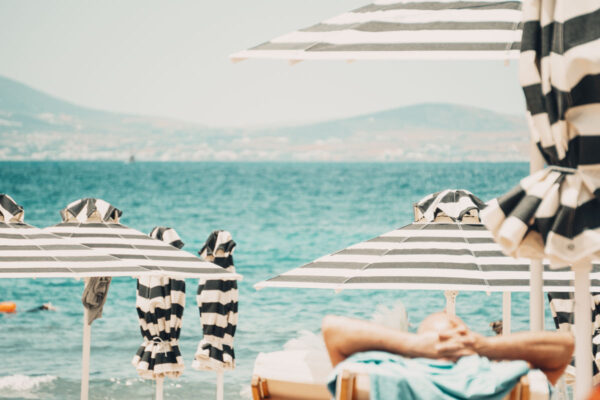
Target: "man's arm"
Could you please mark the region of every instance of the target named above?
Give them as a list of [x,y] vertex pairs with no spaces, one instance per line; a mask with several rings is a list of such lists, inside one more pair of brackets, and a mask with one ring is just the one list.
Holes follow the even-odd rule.
[[523,360],[528,362],[535,368],[542,370],[546,375],[549,381],[553,384],[558,380],[571,360],[574,348],[574,339],[570,333],[556,332],[522,332],[509,335],[489,337],[475,335],[471,348],[477,353],[492,360]]
[[322,326],[322,331],[330,358],[334,366],[354,353],[373,350],[385,351],[409,357],[441,358],[438,349],[439,335],[435,333],[414,334],[386,327],[367,321],[337,316],[328,316],[323,319]]

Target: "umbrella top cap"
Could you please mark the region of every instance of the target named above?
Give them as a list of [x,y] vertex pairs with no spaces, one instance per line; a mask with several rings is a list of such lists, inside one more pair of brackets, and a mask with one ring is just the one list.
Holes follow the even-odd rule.
[[423,223],[430,222],[447,222],[480,223],[479,212],[485,207],[485,203],[480,199],[467,190],[450,190],[450,189],[428,195],[416,203],[414,205],[415,222]]
[[108,222],[117,223],[119,222],[119,218],[122,214],[122,211],[116,208],[109,203],[101,199],[91,198],[84,198],[71,203],[64,209],[60,211],[60,214],[63,222],[78,222],[82,223],[95,222]]
[[149,235],[151,237],[155,239],[161,240],[179,249],[183,248],[184,244],[175,229],[168,227],[158,226],[153,228]]
[[23,207],[15,202],[10,196],[6,194],[0,193],[0,222],[23,222],[24,216],[24,211]]

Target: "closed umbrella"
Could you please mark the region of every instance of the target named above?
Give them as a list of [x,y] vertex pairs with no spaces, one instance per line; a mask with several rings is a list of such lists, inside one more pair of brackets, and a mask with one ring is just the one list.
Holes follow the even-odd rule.
[[[165,376],[173,378],[180,376],[184,369],[184,365],[178,342],[182,326],[182,320],[185,304],[185,281],[162,276],[146,276],[138,278],[137,285],[136,310],[139,318],[140,328],[144,341],[133,358],[132,363],[136,368],[140,376],[147,379],[153,379],[157,381],[157,398],[162,398],[162,384]],[[182,248],[184,244],[175,230],[167,227],[154,227],[149,236],[163,241],[178,249]]]
[[[115,219],[120,216],[121,212],[103,200],[95,199],[81,199],[70,204],[61,212],[64,222],[44,229],[47,231],[109,254],[116,258],[134,263],[144,269],[138,276],[204,277],[208,276],[220,279],[240,279],[239,275],[228,272],[213,264],[205,262],[189,253],[178,249],[164,242],[151,237],[117,222],[106,222],[101,219],[108,217]],[[89,374],[89,352],[90,330],[86,315],[84,323],[84,363],[82,385],[82,398],[86,399]]]
[[283,59],[295,62],[303,60],[425,59],[501,59],[518,58],[521,34],[521,1],[414,1],[381,0],[323,21],[315,25],[286,34],[249,49],[230,55],[233,62],[251,58],[266,58]]
[[[233,344],[238,318],[238,290],[236,281],[216,280],[200,280],[198,287],[197,298],[203,332],[203,337],[198,345],[192,367],[198,370],[212,370],[217,372],[217,399],[221,400],[223,396],[223,371],[235,369],[235,357]],[[236,245],[228,231],[218,230],[212,232],[199,252],[200,256],[207,261],[215,263],[227,271],[235,273],[234,261],[232,255]]]
[[[571,293],[560,293],[555,292],[548,293],[548,297],[550,308],[555,325],[558,330],[565,332],[575,332],[574,315],[575,304]],[[596,385],[600,383],[600,293],[591,293],[592,313],[591,311],[593,329],[592,340],[592,358],[593,384]],[[568,366],[566,372],[574,375],[573,366]]]
[[520,79],[526,99],[532,139],[548,164],[547,168],[524,179],[510,192],[498,198],[483,215],[483,220],[507,254],[527,256],[536,259],[549,258],[555,268],[571,265],[575,272],[575,302],[577,382],[576,395],[578,399],[583,398],[591,386],[591,337],[589,272],[591,268],[591,259],[598,258],[600,249],[600,31],[600,4],[594,0],[569,1],[565,0],[548,1],[530,0],[523,4],[523,34],[520,63]]

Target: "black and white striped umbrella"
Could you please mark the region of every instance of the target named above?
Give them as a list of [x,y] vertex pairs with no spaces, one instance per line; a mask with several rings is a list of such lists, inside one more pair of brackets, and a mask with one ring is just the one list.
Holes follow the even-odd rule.
[[520,79],[526,99],[532,137],[549,167],[522,180],[514,189],[492,202],[482,214],[482,219],[507,254],[533,258],[549,258],[556,267],[574,264],[585,258],[600,258],[600,4],[593,0],[572,1],[559,0],[555,2],[527,1],[523,9],[524,27],[520,66]]
[[[268,287],[318,288],[339,290],[352,289],[395,289],[495,291],[500,292],[529,291],[529,260],[512,258],[504,255],[488,230],[481,223],[464,223],[465,220],[477,215],[470,211],[484,203],[466,191],[444,191],[425,198],[414,206],[416,219],[423,221],[411,224],[320,258],[310,263],[255,285],[257,289]],[[546,268],[544,275],[544,290],[561,291],[570,291],[573,274],[569,271],[556,271]],[[600,289],[600,266],[595,266],[593,285]],[[462,222],[454,222],[443,210],[463,216]],[[424,222],[425,217],[445,222]]]
[[99,219],[95,222],[80,223],[81,217],[89,211],[82,211],[87,207],[80,207],[81,203],[90,204],[86,198],[72,203],[63,211],[68,221],[44,229],[46,231],[72,240],[122,260],[126,260],[143,268],[140,272],[134,275],[141,276],[146,275],[176,277],[182,278],[189,277],[196,277],[220,279],[240,279],[239,275],[226,271],[215,265],[202,260],[186,251],[178,249],[162,241],[153,238],[136,230],[119,223],[107,223]]
[[48,278],[71,277],[77,278],[97,276],[127,276],[136,275],[146,272],[147,268],[142,267],[127,260],[121,260],[106,253],[83,245],[79,243],[34,227],[23,222],[24,210],[10,196],[0,193],[0,278]]
[[[204,281],[200,281],[198,286],[197,297],[203,333],[203,337],[198,345],[192,367],[199,370],[213,370],[218,371],[231,370],[235,368],[235,357],[233,344],[238,318],[238,290],[236,281],[215,280],[211,279]],[[211,233],[199,253],[201,257],[220,266],[225,270],[235,273],[235,269],[232,255],[236,244],[228,231],[218,230]]]
[[276,38],[247,50],[233,54],[229,57],[235,62],[249,58],[271,58],[295,61],[320,59],[327,60],[398,59],[501,59],[518,58],[521,35],[521,2],[492,0],[468,1],[379,0],[371,4],[329,19],[317,24]]
[[[145,276],[138,279],[137,285],[136,308],[140,324],[140,330],[144,340],[132,361],[140,376],[149,379],[155,379],[167,376],[173,378],[179,377],[184,369],[183,359],[179,348],[179,339],[182,326],[182,320],[185,304],[185,281],[166,277]],[[155,227],[149,235],[154,238],[165,242],[178,249],[182,248],[184,244],[174,229],[165,227]]]
[[[596,0],[559,0],[553,1],[529,0],[523,6],[523,36],[520,61],[520,79],[526,100],[532,140],[549,166],[523,179],[513,190],[493,201],[481,216],[506,254],[536,259],[549,258],[553,267],[572,266],[575,274],[574,285],[576,333],[575,348],[577,363],[576,398],[583,398],[592,385],[592,372],[588,358],[592,352],[589,290],[595,291],[591,261],[600,258],[600,3]],[[539,290],[532,291],[531,299],[539,299]]]
[[[548,293],[549,304],[556,328],[560,331],[575,333],[574,314],[575,306],[573,297],[571,293]],[[600,383],[600,293],[591,293],[591,298],[592,310],[591,314],[592,318],[592,362],[593,384],[596,385]],[[566,370],[573,375],[572,365]]]

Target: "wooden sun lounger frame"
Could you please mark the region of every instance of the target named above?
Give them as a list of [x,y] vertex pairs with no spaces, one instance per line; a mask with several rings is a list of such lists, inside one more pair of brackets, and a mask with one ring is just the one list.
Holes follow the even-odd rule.
[[[252,396],[253,400],[328,400],[332,397],[324,385],[266,379],[254,374],[251,384]],[[338,386],[336,400],[369,400],[369,383],[367,375],[345,370],[338,379]],[[528,377],[525,374],[520,381],[505,398],[505,400],[531,400],[531,395]]]

